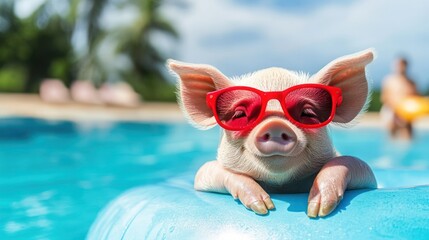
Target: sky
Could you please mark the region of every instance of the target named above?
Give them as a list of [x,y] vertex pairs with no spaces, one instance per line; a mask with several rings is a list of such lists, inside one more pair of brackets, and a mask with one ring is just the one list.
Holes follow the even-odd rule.
[[376,59],[369,65],[367,74],[373,88],[379,88],[384,76],[391,72],[394,59],[399,56],[405,56],[410,62],[410,75],[416,82],[422,92],[429,90],[429,13],[429,1],[421,0],[333,0],[321,1],[313,0],[293,1],[271,0],[185,0],[187,8],[170,7],[166,6],[163,10],[181,35],[180,41],[169,45],[160,40],[159,44],[165,46],[169,57],[188,62],[212,64],[228,76],[235,76],[273,66],[314,74],[326,64],[338,57],[370,48],[375,49]]
[[[278,0],[166,0],[162,10],[164,15],[169,19],[180,34],[180,40],[176,42],[161,35],[155,35],[154,39],[167,57],[189,62],[212,64],[228,76],[236,76],[272,66],[282,67],[290,70],[303,71],[311,74],[315,73],[326,64],[338,57],[371,48],[376,51],[376,58],[368,67],[368,77],[373,88],[379,88],[384,77],[392,71],[393,61],[399,56],[405,56],[410,62],[410,76],[417,84],[421,92],[429,92],[429,13],[429,0],[327,0],[323,1],[311,0],[290,1]],[[102,24],[108,28],[131,24],[138,15],[137,9],[125,8],[120,11],[109,9],[102,19]],[[17,14],[22,17],[26,17],[45,0],[17,0]],[[64,4],[57,4],[58,12]],[[85,45],[85,41],[74,41],[81,44]],[[178,6],[177,2],[185,3]],[[79,33],[74,37],[79,39]]]

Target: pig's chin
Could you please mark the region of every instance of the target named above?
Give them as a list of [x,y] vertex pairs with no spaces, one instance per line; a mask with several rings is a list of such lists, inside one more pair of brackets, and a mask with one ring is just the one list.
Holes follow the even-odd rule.
[[[288,181],[296,175],[297,169],[301,167],[304,161],[301,161],[302,156],[288,156],[280,155],[262,156],[258,156],[254,154],[249,151],[246,151],[243,156],[244,159],[240,159],[242,163],[247,162],[246,166],[240,164],[240,165],[235,166],[234,171],[241,172],[250,176],[257,180],[270,184],[282,184]],[[242,160],[246,159],[246,161]]]
[[261,153],[258,149],[251,146],[247,149],[247,154],[252,155],[254,160],[258,162],[257,164],[268,172],[276,174],[277,173],[282,173],[287,172],[298,165],[300,161],[296,160],[302,158],[302,154],[305,148],[305,142],[299,142],[302,144],[294,144],[294,146],[286,151],[277,151],[269,153]]
[[260,165],[264,166],[264,168],[270,172],[274,173],[278,173],[286,171],[292,167],[295,164],[294,161],[296,157],[281,155],[273,155],[269,156],[255,156],[257,160],[258,160]]
[[262,170],[272,173],[280,173],[288,171],[296,165],[297,165],[297,159],[301,158],[304,148],[304,146],[295,145],[294,148],[289,151],[285,152],[275,152],[268,154],[263,154],[253,148],[249,148],[244,151],[245,152],[244,157],[249,160],[252,159],[255,164]]

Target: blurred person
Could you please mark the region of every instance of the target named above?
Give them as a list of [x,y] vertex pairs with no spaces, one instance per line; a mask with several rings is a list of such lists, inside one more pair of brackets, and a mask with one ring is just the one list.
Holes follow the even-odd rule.
[[408,62],[405,58],[401,57],[395,61],[393,73],[385,77],[382,84],[381,95],[381,101],[383,105],[381,111],[382,118],[387,121],[388,127],[391,137],[402,137],[407,139],[411,139],[413,135],[413,129],[412,122],[405,119],[399,116],[396,111],[397,107],[406,99],[410,97],[419,95],[414,81],[409,78],[407,74]]

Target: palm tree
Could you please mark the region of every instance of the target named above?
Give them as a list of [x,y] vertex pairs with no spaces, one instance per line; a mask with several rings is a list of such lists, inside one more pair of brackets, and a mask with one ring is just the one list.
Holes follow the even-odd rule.
[[107,0],[81,0],[80,5],[80,10],[77,14],[77,22],[75,26],[75,32],[74,34],[81,38],[81,46],[76,46],[75,52],[77,60],[77,69],[78,73],[77,75],[79,79],[87,79],[95,82],[100,81],[105,78],[106,75],[103,70],[103,67],[99,60],[99,57],[96,50],[100,40],[105,33],[100,25],[100,18],[104,10],[110,2]]
[[140,75],[144,76],[150,74],[155,74],[162,76],[159,71],[159,64],[164,63],[165,59],[151,38],[155,32],[160,32],[173,38],[178,38],[178,34],[169,22],[161,15],[160,11],[163,1],[157,0],[145,0],[147,1],[132,0],[133,4],[140,10],[141,14],[136,21],[134,25],[129,28],[124,28],[122,35],[118,42],[118,51],[130,56],[135,69]]
[[[127,81],[133,85],[133,87],[147,98],[155,97],[170,91],[168,98],[174,100],[174,87],[167,85],[162,70],[166,58],[153,40],[153,36],[160,33],[173,39],[178,39],[178,34],[170,23],[161,13],[161,8],[165,2],[164,0],[125,0],[117,2],[109,1],[110,6],[119,9],[134,9],[138,13],[133,20],[125,25],[111,28],[104,28],[99,24],[106,2],[105,0],[90,1],[92,5],[86,16],[80,19],[90,19],[93,23],[88,25],[87,31],[88,47],[85,55],[82,56],[80,77],[90,79],[99,83],[105,81]],[[110,62],[106,62],[106,58],[100,56],[111,50],[109,58],[126,59],[130,66],[123,68],[116,66]],[[114,60],[116,64],[120,60]]]
[[[2,54],[0,58],[0,69],[17,68],[25,75],[22,80],[24,83],[23,90],[26,92],[36,92],[40,82],[43,78],[52,77],[64,79],[69,79],[73,77],[72,61],[73,51],[70,39],[74,23],[73,17],[67,14],[56,12],[53,9],[54,0],[45,0],[30,16],[20,17],[15,15],[15,7],[16,1],[2,1],[0,4],[0,15],[4,22],[6,27],[0,31],[0,50],[7,54]],[[71,0],[70,3],[76,2],[78,0]],[[70,4],[71,8],[74,5]]]
[[[12,0],[2,0],[0,4],[0,69],[8,64],[20,65],[24,69],[27,77],[25,91],[36,91],[40,80],[47,77],[53,77],[65,79],[66,83],[79,77],[100,83],[107,80],[128,80],[139,92],[143,92],[146,96],[164,94],[155,90],[166,87],[173,93],[171,86],[165,84],[161,68],[166,58],[153,40],[153,36],[160,33],[173,39],[177,39],[178,35],[170,23],[163,16],[160,10],[167,0],[70,0],[66,1],[46,0],[29,16],[22,19],[16,16],[14,10],[16,2]],[[110,10],[115,9],[135,9],[137,13],[133,21],[116,28],[107,28],[102,24],[103,16],[109,15]],[[104,57],[106,50],[111,53],[109,58]],[[125,67],[119,67],[118,62],[123,62]],[[84,48],[78,48],[77,41]],[[105,60],[111,58],[114,63]]]

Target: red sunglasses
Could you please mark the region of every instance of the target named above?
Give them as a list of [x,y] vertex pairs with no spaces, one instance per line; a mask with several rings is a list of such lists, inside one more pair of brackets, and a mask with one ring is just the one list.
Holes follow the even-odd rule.
[[272,99],[277,99],[280,103],[284,112],[285,117],[295,125],[302,128],[318,128],[327,125],[334,117],[336,107],[342,103],[341,88],[328,86],[320,84],[300,84],[281,91],[266,92],[253,88],[245,86],[234,86],[207,93],[206,100],[208,106],[212,110],[216,120],[221,127],[227,130],[235,131],[239,131],[251,129],[259,123],[263,119],[267,103]]

